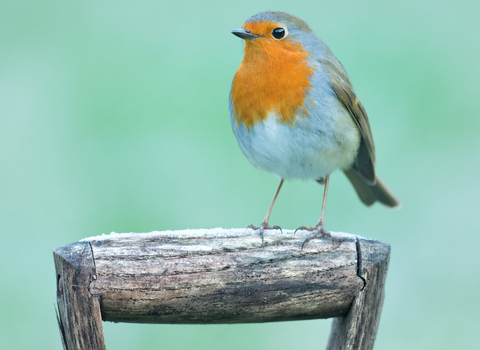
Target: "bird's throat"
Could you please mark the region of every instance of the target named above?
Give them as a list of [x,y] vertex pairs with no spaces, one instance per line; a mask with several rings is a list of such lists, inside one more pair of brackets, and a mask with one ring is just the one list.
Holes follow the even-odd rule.
[[236,73],[232,85],[231,96],[233,107],[233,114],[237,124],[243,123],[247,129],[267,118],[268,113],[274,112],[280,122],[292,124],[295,118],[306,114],[304,103],[306,94],[311,87],[310,79],[313,75],[313,69],[308,64],[308,54],[295,44],[285,41],[281,44],[264,39],[246,41],[244,58]]

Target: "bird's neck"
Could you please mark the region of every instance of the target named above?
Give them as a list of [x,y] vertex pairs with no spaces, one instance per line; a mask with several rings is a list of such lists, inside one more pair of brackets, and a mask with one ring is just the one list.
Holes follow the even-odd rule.
[[297,49],[290,50],[274,45],[263,40],[256,42],[246,42],[244,58],[237,71],[232,84],[231,96],[233,107],[233,114],[237,124],[242,123],[248,128],[266,119],[269,113],[274,112],[280,122],[290,124],[300,115],[306,115],[304,104],[305,96],[311,85],[310,79],[313,75],[313,69],[308,64],[308,52]]

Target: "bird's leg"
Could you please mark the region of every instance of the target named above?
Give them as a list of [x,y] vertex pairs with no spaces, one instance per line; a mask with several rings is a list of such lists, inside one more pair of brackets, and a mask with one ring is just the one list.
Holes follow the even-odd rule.
[[260,225],[261,226],[257,227],[251,224],[247,227],[256,230],[260,230],[260,234],[262,239],[262,244],[264,240],[264,230],[267,229],[277,229],[281,231],[282,231],[280,227],[277,225],[273,226],[269,226],[268,223],[271,212],[276,199],[284,181],[282,178],[273,198],[269,208],[263,221]]
[[333,239],[329,232],[325,231],[324,226],[324,216],[326,204],[327,193],[328,191],[329,175],[326,175],[325,179],[325,183],[323,199],[321,214],[320,218],[316,226],[312,227],[302,226],[296,229],[295,232],[299,230],[305,230],[315,232],[309,236],[303,241],[301,249],[305,246],[306,243],[315,238],[320,238],[318,237],[325,236],[330,237],[333,244]]

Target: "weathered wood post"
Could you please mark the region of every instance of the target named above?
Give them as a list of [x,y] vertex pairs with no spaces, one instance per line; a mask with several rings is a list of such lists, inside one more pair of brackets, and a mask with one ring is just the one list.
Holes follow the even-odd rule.
[[268,322],[335,317],[327,349],[372,349],[378,327],[383,300],[390,248],[387,244],[347,234],[332,233],[335,243],[328,239],[317,239],[310,241],[302,252],[300,246],[307,233],[299,231],[267,232],[263,247],[260,238],[251,230],[238,229],[214,229],[102,235],[54,249],[54,256],[57,275],[57,295],[59,322],[64,349],[106,349],[101,321],[152,323],[202,324]]

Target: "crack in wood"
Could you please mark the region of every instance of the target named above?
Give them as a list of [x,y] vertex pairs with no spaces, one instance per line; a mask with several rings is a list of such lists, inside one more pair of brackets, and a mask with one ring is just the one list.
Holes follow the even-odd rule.
[[356,235],[355,239],[355,243],[357,252],[357,276],[361,278],[363,282],[363,285],[362,290],[364,289],[366,285],[366,281],[362,275],[362,253],[361,246],[359,240],[359,239]]

